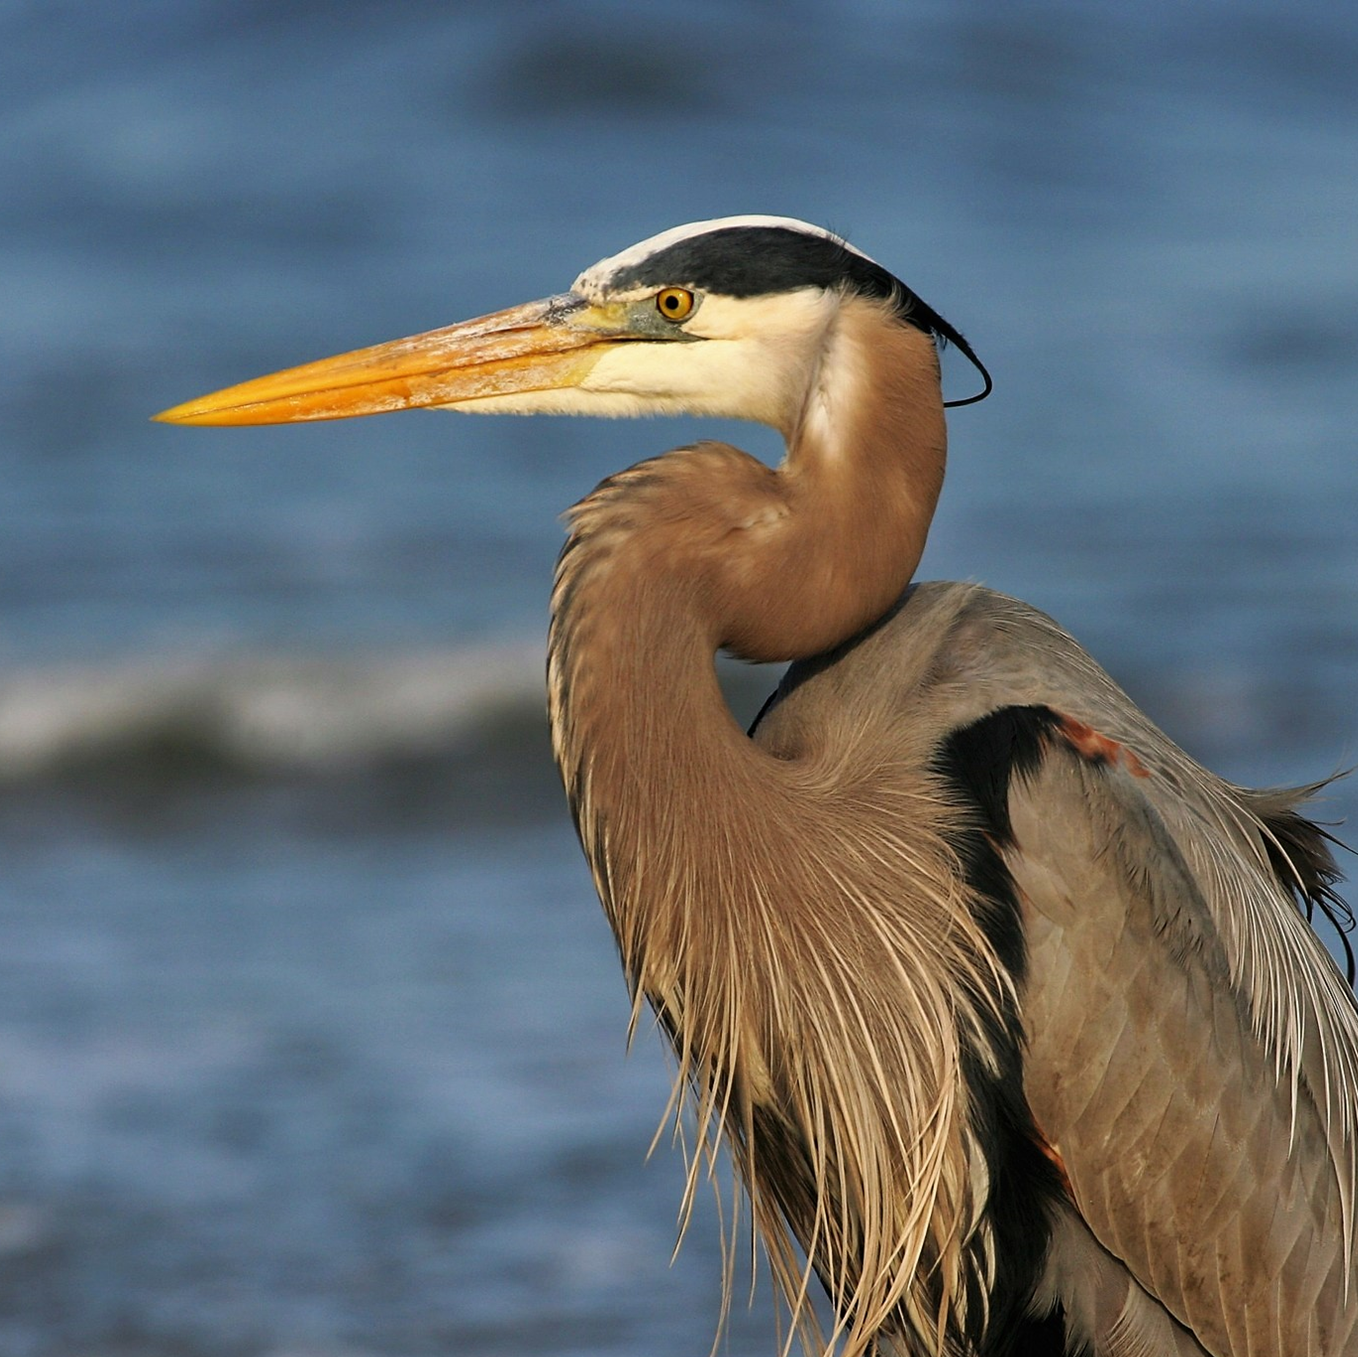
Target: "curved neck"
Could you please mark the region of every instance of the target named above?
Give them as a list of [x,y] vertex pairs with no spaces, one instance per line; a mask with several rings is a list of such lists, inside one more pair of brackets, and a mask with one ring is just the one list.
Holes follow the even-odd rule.
[[811,657],[842,642],[881,616],[902,593],[918,565],[942,484],[946,460],[946,429],[937,355],[932,337],[910,326],[884,319],[877,304],[849,299],[841,306],[823,346],[820,361],[790,428],[786,430],[787,456],[776,476],[776,511],[756,527],[721,538],[718,643],[742,658],[771,662]]
[[635,980],[645,947],[626,940],[636,922],[616,876],[672,847],[676,873],[701,856],[708,806],[749,834],[751,806],[770,808],[771,837],[778,838],[774,762],[740,731],[724,703],[713,670],[713,653],[722,647],[750,660],[773,661],[810,657],[842,642],[881,616],[905,589],[919,560],[943,477],[946,437],[936,353],[929,335],[884,320],[872,303],[844,302],[788,437],[787,460],[775,471],[731,446],[709,443],[678,450],[611,477],[573,509],[553,595],[549,682],[554,745],[580,831],[600,885]]
[[[984,937],[968,921],[941,824],[942,799],[905,778],[866,732],[818,753],[816,730],[797,757],[777,758],[744,736],[724,704],[712,665],[718,647],[760,660],[809,656],[845,640],[886,611],[914,573],[942,476],[945,438],[936,359],[927,335],[858,321],[850,304],[789,434],[788,460],[777,472],[727,445],[700,444],[639,465],[608,480],[574,509],[556,578],[548,659],[552,739],[578,829],[638,1007],[650,1001],[678,1051],[677,1098],[690,1097],[701,1137],[727,1136],[783,1294],[797,1308],[803,1276],[789,1230],[812,1256],[847,1324],[846,1352],[864,1353],[889,1313],[930,1315],[935,1276],[960,1295],[964,1239],[976,1215],[965,1187],[975,1148],[963,1127],[957,1016],[995,988]],[[851,999],[865,983],[877,997],[871,1023]],[[843,1135],[835,1110],[849,1105],[866,1117]],[[689,1193],[704,1159],[693,1155]]]

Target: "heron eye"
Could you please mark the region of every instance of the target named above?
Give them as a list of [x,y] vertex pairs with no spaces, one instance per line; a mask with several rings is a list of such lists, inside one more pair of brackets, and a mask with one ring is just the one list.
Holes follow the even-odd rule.
[[661,290],[655,298],[656,306],[662,316],[673,322],[682,322],[692,313],[695,303],[694,294],[687,289],[672,287]]

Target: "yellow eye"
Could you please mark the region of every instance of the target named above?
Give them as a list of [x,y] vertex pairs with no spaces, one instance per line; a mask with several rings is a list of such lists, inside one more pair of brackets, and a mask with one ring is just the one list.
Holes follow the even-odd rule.
[[678,323],[686,319],[693,311],[695,304],[694,294],[687,289],[672,287],[664,289],[657,294],[655,301],[657,309],[665,319]]

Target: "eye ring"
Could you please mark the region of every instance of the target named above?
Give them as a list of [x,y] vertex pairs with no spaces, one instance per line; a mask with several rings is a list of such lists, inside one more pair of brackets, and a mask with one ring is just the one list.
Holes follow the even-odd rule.
[[694,293],[688,289],[677,287],[667,287],[659,292],[655,298],[656,310],[668,321],[678,324],[687,319],[692,313],[696,303]]

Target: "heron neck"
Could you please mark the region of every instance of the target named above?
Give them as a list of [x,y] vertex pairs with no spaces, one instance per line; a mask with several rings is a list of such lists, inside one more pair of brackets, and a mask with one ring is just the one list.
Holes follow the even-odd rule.
[[783,767],[749,740],[729,712],[714,675],[714,653],[722,647],[750,660],[807,658],[841,643],[886,612],[907,585],[919,559],[942,477],[945,435],[935,353],[929,337],[903,327],[855,327],[851,310],[822,369],[837,376],[814,390],[778,471],[725,444],[700,444],[639,465],[607,480],[574,510],[553,596],[549,681],[554,746],[577,823],[604,897],[630,962],[648,950],[629,946],[625,902],[635,894],[619,877],[655,871],[689,871],[702,854],[677,841],[696,826],[700,842],[721,842],[732,823],[751,833],[750,805],[768,809],[767,841],[775,843],[794,812],[781,798],[797,794]]
[[[976,1148],[963,1135],[957,1031],[984,1030],[980,1017],[958,1022],[990,989],[987,945],[959,903],[939,798],[904,777],[877,729],[834,723],[834,741],[812,721],[770,753],[743,734],[723,701],[712,662],[722,646],[753,659],[807,657],[846,640],[892,605],[916,568],[942,475],[945,437],[936,363],[928,336],[903,333],[872,345],[850,326],[789,438],[788,460],[777,472],[723,444],[684,449],[612,477],[574,509],[554,588],[548,674],[553,743],[575,820],[639,1010],[650,1002],[678,1052],[677,1097],[690,1099],[699,1133],[710,1144],[725,1131],[784,1294],[797,1297],[805,1278],[791,1236],[809,1250],[843,1314],[853,1316],[849,1350],[867,1349],[871,1317],[895,1309],[909,1277],[959,1272],[961,1241],[976,1213],[965,1188]],[[866,1109],[851,1137],[838,1137],[829,1108]],[[865,987],[875,995],[871,1025],[848,997]],[[902,1120],[895,1100],[904,1089],[918,1114]],[[902,1309],[928,1310],[923,1287]]]
[[655,876],[679,890],[679,876],[690,876],[698,859],[690,840],[715,828],[707,812],[737,804],[756,764],[769,762],[737,725],[725,703],[715,675],[712,630],[693,599],[667,587],[651,573],[619,560],[602,541],[576,538],[568,545],[558,572],[549,649],[549,703],[554,749],[575,821],[634,990],[657,995],[669,988],[664,977],[649,973],[673,948],[659,945],[652,931],[659,921],[648,915],[644,882]]
[[808,658],[840,644],[881,616],[903,592],[919,563],[942,484],[946,460],[946,431],[936,350],[930,336],[910,326],[884,319],[877,304],[850,300],[843,305],[824,344],[821,361],[787,437],[787,456],[777,476],[783,517],[763,535],[745,532],[722,543],[731,563],[726,573],[725,622],[720,644],[743,658],[766,661]]
[[[749,660],[776,661],[811,657],[841,643],[883,615],[906,587],[920,558],[942,479],[946,441],[937,357],[929,335],[887,320],[875,304],[847,301],[840,309],[788,440],[787,460],[776,471],[727,444],[699,444],[641,464],[608,479],[574,509],[554,588],[549,681],[554,744],[574,813],[596,872],[633,872],[662,845],[674,845],[673,869],[686,869],[699,855],[673,844],[682,827],[711,829],[706,810],[751,826],[740,799],[770,807],[770,838],[779,836],[769,788],[782,785],[781,775],[735,724],[714,677],[713,654],[723,648]],[[611,909],[628,895],[615,878],[599,886]],[[627,922],[613,918],[622,938]]]

